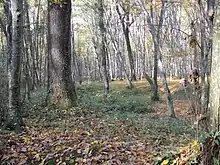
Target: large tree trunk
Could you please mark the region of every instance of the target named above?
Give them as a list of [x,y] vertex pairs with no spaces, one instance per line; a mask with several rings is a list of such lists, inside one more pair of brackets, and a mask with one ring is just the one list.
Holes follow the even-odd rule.
[[17,131],[20,131],[20,127],[22,123],[21,110],[21,98],[20,89],[21,83],[20,85],[21,64],[22,51],[23,21],[23,0],[11,0],[12,23],[12,48],[11,61],[9,61],[9,106],[5,128]]
[[201,41],[201,47],[200,68],[201,84],[201,97],[200,102],[201,106],[200,110],[202,111],[200,113],[204,114],[206,110],[205,107],[206,107],[207,99],[207,83],[205,79],[206,79],[207,71],[206,64],[208,60],[207,57],[209,56],[205,56],[205,50],[207,49],[206,44],[205,33],[206,29],[205,24],[205,18],[204,18],[202,5],[200,3],[200,25],[201,31],[200,29]]
[[[6,15],[7,25],[7,27],[4,23],[2,19],[0,19],[0,24],[2,32],[3,31],[6,38],[6,54],[5,52],[7,59],[7,69],[5,74],[7,75],[9,70],[9,65],[11,61],[11,57],[12,41],[12,17],[10,9],[10,0],[6,0],[5,2],[4,0],[4,14]],[[8,104],[5,102],[8,102],[8,97],[9,91],[8,93],[8,88],[3,88],[2,87],[0,94],[5,96],[0,100],[2,100],[0,104],[1,108],[0,107],[1,114],[0,125],[5,124],[5,122],[7,119],[7,112]],[[8,76],[4,77],[5,76],[1,75],[1,78],[0,82],[1,86],[5,85],[8,87]],[[3,37],[2,35],[1,41],[2,47],[4,46],[3,39],[2,41]],[[2,69],[3,71],[3,68]],[[4,75],[4,72],[3,73]]]
[[220,74],[219,70],[220,66],[219,67],[220,61],[220,55],[219,57],[220,45],[219,41],[220,35],[220,25],[219,27],[220,21],[220,7],[219,5],[215,5],[217,6],[214,24],[214,29],[217,31],[214,31],[213,42],[213,47],[212,62],[211,73],[210,92],[210,124],[211,130],[220,130],[220,94],[219,96],[220,90]]
[[65,0],[58,3],[51,2],[49,6],[49,23],[50,29],[49,33],[50,41],[49,45],[51,56],[52,81],[52,89],[51,93],[50,102],[51,103],[63,108],[67,108],[76,105],[76,98],[75,85],[71,75],[71,52],[70,45],[71,47],[70,33],[70,29],[71,7],[71,1]]

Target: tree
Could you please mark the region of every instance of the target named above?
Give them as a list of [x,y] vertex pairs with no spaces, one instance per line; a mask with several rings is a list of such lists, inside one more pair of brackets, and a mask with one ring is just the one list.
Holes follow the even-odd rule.
[[[147,9],[145,7],[145,3],[141,0],[140,1],[140,3],[145,12],[147,16],[147,21],[149,25],[149,31],[152,37],[154,49],[154,63],[153,78],[154,82],[153,95],[152,99],[155,100],[159,100],[158,89],[157,76],[158,78],[158,62],[159,50],[160,44],[159,46],[160,38],[159,40],[160,36],[161,28],[162,28],[163,18],[161,18],[160,16],[160,24],[156,30],[156,27],[154,25],[154,19],[155,19],[152,2],[151,1],[150,8],[150,13],[148,13]],[[163,17],[162,9],[161,8],[162,17]]]
[[30,8],[28,3],[25,1],[24,3],[25,13],[24,13],[26,17],[25,16],[25,21],[27,25],[26,30],[25,28],[26,32],[25,38],[26,42],[26,46],[29,51],[27,57],[28,57],[27,64],[25,65],[28,65],[29,61],[29,56],[28,58],[29,54],[32,60],[32,66],[31,70],[32,76],[31,89],[34,90],[36,85],[36,80],[38,76],[38,74],[36,70],[35,57],[34,49],[33,44],[33,40],[30,26],[30,22],[29,9]]
[[207,1],[207,9],[206,13],[202,3],[199,1],[198,0],[200,15],[200,33],[201,39],[200,37],[201,53],[200,63],[201,73],[201,97],[200,101],[201,105],[201,113],[206,113],[208,109],[208,103],[209,83],[206,79],[208,80],[209,72],[210,60],[208,60],[212,58],[208,58],[211,56],[212,41],[213,25],[213,10],[214,2],[213,0],[209,1],[211,0]]
[[[116,66],[118,66],[118,68],[116,68],[119,72],[119,76],[115,76],[121,78],[118,78],[122,80],[122,74],[124,71],[124,75],[126,79],[127,84],[129,89],[133,89],[131,88],[133,87],[131,79],[129,78],[129,74],[127,70],[126,69],[125,62],[125,58],[121,49],[120,44],[122,42],[123,45],[123,41],[121,41],[120,40],[120,36],[119,38],[120,32],[118,32],[122,29],[119,29],[117,23],[118,25],[118,20],[115,20],[115,19],[112,15],[108,14],[111,16],[108,20],[107,18],[108,24],[108,26],[107,31],[109,35],[109,40],[111,41],[114,54],[115,54],[115,61],[117,61],[115,65]],[[113,8],[111,11],[110,9],[110,13],[114,12]],[[109,19],[112,18],[113,20]],[[116,72],[117,74],[117,71]]]
[[210,126],[211,130],[220,130],[220,88],[220,74],[219,69],[220,57],[219,53],[220,49],[220,45],[219,41],[220,35],[220,9],[219,2],[217,3],[216,1],[216,12],[214,21],[214,25],[213,44],[213,49],[212,60],[211,73],[210,92]]
[[150,10],[150,14],[149,14],[144,6],[144,3],[141,1],[142,6],[144,9],[147,15],[147,20],[149,24],[150,28],[149,27],[152,38],[154,47],[154,81],[156,90],[155,88],[154,91],[154,99],[158,99],[158,95],[157,90],[158,92],[157,77],[157,66],[160,70],[162,81],[163,87],[166,94],[166,99],[168,107],[169,115],[171,117],[175,117],[175,112],[174,110],[172,98],[170,92],[166,78],[166,74],[165,70],[163,66],[162,59],[162,48],[161,39],[162,29],[164,18],[166,7],[166,1],[164,0],[162,0],[161,5],[160,15],[159,17],[157,30],[156,28],[153,21],[155,18],[153,14],[154,13],[153,10],[152,2],[151,1]]
[[49,4],[49,29],[50,27],[49,34],[50,42],[49,44],[51,60],[51,66],[52,74],[51,72],[52,85],[50,101],[53,104],[59,105],[59,107],[66,108],[76,105],[76,96],[75,85],[71,75],[71,41],[70,37],[71,27],[70,28],[71,22],[71,1],[67,0],[64,0],[59,2],[51,1]]
[[16,132],[20,131],[21,123],[22,125],[21,108],[21,90],[20,92],[21,86],[20,82],[21,76],[20,78],[21,72],[21,64],[22,54],[23,30],[23,0],[11,0],[11,4],[12,22],[12,50],[11,59],[9,59],[9,105],[8,109],[7,120],[5,125],[4,128],[7,129],[15,130]]
[[104,97],[106,98],[109,91],[109,85],[108,74],[106,64],[107,51],[106,44],[106,31],[103,19],[104,19],[104,13],[103,0],[99,0],[98,2],[99,18],[99,26],[101,34],[101,49],[100,53],[102,54],[101,58],[102,57],[101,63],[102,73],[104,85]]
[[[135,68],[134,61],[130,40],[130,35],[129,37],[130,31],[130,29],[129,29],[133,22],[134,21],[130,22],[130,13],[131,7],[130,0],[126,0],[126,1],[121,3],[121,5],[118,1],[116,4],[116,10],[119,16],[121,23],[123,31],[125,38],[127,49],[128,56],[130,68],[130,74],[131,80],[137,81],[136,80]],[[124,13],[122,15],[121,11],[120,13],[119,4]]]

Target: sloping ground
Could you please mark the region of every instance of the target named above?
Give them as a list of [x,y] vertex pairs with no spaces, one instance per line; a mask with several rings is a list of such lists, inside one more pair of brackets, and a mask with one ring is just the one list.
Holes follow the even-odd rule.
[[[151,104],[151,111],[146,111],[149,113],[141,113],[131,112],[135,108],[129,105],[142,106],[147,101],[141,97],[145,98],[149,95],[149,91],[146,86],[146,82],[140,81],[134,84],[137,90],[120,90],[125,87],[125,82],[113,82],[111,86],[114,98],[110,98],[112,102],[107,105],[99,100],[99,93],[102,89],[101,85],[92,85],[93,89],[83,87],[80,98],[81,100],[90,95],[85,92],[91,93],[91,97],[84,102],[90,106],[85,106],[67,110],[60,110],[53,108],[38,108],[38,106],[33,106],[27,110],[25,118],[26,127],[22,133],[18,135],[11,133],[0,133],[1,146],[0,151],[0,164],[6,164],[9,162],[12,164],[111,164],[135,164],[139,165],[153,164],[154,159],[161,156],[170,151],[175,151],[177,147],[183,146],[192,140],[194,131],[188,122],[190,118],[189,105],[186,100],[174,100],[174,107],[179,119],[171,119],[166,115],[168,110],[163,96],[162,101],[155,104]],[[109,110],[109,106],[113,104],[119,106],[126,104],[124,109],[116,108]],[[142,102],[132,102],[124,103],[130,99],[140,99]],[[171,82],[173,86],[172,91],[179,89],[175,82]],[[95,99],[99,104],[92,103],[91,99]],[[108,109],[102,110],[103,106],[108,106]],[[128,98],[132,95],[139,95],[135,97]],[[123,110],[130,107],[130,111]],[[41,97],[35,96],[39,99]]]

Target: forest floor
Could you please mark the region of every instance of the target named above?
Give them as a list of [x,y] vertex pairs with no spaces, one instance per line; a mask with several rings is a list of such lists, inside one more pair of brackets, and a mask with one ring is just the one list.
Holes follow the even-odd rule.
[[167,110],[166,102],[161,84],[159,84],[161,98],[159,102],[155,102],[151,101],[151,91],[146,81],[138,81],[134,83],[134,89],[128,89],[124,81],[112,81],[110,87],[110,93],[106,101],[103,100],[103,88],[101,83],[97,83],[85,84],[77,89],[78,99],[78,107],[67,109],[57,109],[54,107],[46,108],[41,106],[46,94],[45,89],[38,90],[32,94],[31,100],[27,102],[24,111],[24,121],[26,125],[22,134],[16,134],[8,132],[0,132],[0,164],[5,164],[9,162],[13,164],[110,164],[124,164],[128,165],[132,164],[139,165],[153,164],[156,159],[160,160],[164,155],[168,155],[172,152],[178,152],[179,148],[188,145],[195,137],[195,129],[192,124],[193,122],[189,101],[186,99],[184,91],[180,86],[177,80],[173,80],[168,82],[174,99],[174,106],[177,118],[169,118]]

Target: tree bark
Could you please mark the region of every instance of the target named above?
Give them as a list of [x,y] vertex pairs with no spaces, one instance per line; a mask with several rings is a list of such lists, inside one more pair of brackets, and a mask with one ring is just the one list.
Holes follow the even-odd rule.
[[213,48],[212,61],[211,72],[210,91],[210,126],[211,130],[216,131],[220,131],[220,94],[219,96],[220,90],[220,74],[219,70],[220,66],[219,67],[220,62],[220,58],[219,54],[220,48],[220,39],[219,41],[220,35],[220,7],[219,5],[215,5],[217,6],[216,11],[214,22],[214,30],[215,28],[213,39]]
[[108,30],[109,36],[110,36],[110,40],[112,41],[113,48],[116,55],[116,58],[117,62],[116,62],[119,68],[119,79],[122,80],[122,74],[124,71],[124,75],[129,89],[132,89],[133,87],[133,85],[130,78],[129,79],[129,74],[127,72],[125,64],[125,61],[121,51],[118,49],[120,49],[120,45],[118,39],[117,40],[112,31],[113,28],[111,26]]
[[130,74],[131,80],[132,80],[136,81],[136,77],[135,70],[134,60],[131,47],[129,34],[130,32],[129,28],[131,25],[129,19],[129,11],[126,11],[125,16],[123,17],[119,10],[119,6],[120,5],[116,4],[116,10],[120,18],[121,24],[122,24],[122,28],[125,38],[127,49],[128,56],[130,68]]
[[[147,22],[148,22],[150,26],[150,30],[149,28],[152,37],[154,49],[154,58],[153,62],[154,60],[153,74],[154,86],[154,90],[152,99],[156,101],[158,101],[159,100],[158,89],[157,77],[158,69],[157,70],[158,66],[158,51],[159,45],[158,41],[160,41],[156,38],[160,35],[156,33],[155,25],[154,27],[153,23],[153,19],[154,17],[153,12],[153,8],[151,4],[150,10],[150,14],[148,14]],[[158,29],[160,28],[162,27],[158,27]]]
[[168,85],[166,78],[166,74],[164,70],[161,57],[160,57],[158,61],[159,61],[158,66],[160,70],[161,74],[163,87],[166,95],[166,99],[168,108],[169,116],[175,118],[175,116],[176,118],[174,109],[173,105],[173,102],[170,91]]
[[164,70],[162,62],[161,41],[160,37],[162,32],[162,28],[164,17],[165,11],[166,5],[165,7],[166,0],[162,0],[162,4],[160,16],[159,21],[159,25],[157,31],[157,41],[158,45],[159,59],[159,64],[158,64],[161,74],[162,78],[162,82],[164,90],[166,93],[166,99],[168,108],[169,116],[171,117],[175,117],[175,113],[173,105],[173,101],[171,95],[166,78],[166,72]]
[[[157,67],[159,67],[162,79],[163,87],[166,94],[166,98],[169,114],[170,117],[175,117],[175,112],[174,110],[172,98],[170,92],[166,78],[166,73],[163,66],[162,59],[162,53],[161,49],[162,49],[161,39],[162,29],[164,18],[166,7],[166,0],[162,0],[162,4],[161,8],[160,13],[158,24],[158,28],[156,29],[153,23],[154,16],[153,13],[153,7],[151,3],[150,11],[150,15],[147,11],[143,2],[142,1],[142,6],[144,9],[147,15],[147,22],[149,23],[150,27],[149,27],[153,42],[154,48],[154,85],[155,83],[154,96],[152,97],[156,97],[158,100],[157,87],[158,89],[157,82]],[[159,65],[158,63],[159,61]],[[152,1],[151,2],[152,4]]]
[[52,88],[50,100],[50,104],[55,104],[62,108],[68,108],[76,105],[76,98],[75,85],[71,75],[71,52],[70,45],[71,47],[70,32],[71,7],[71,1],[67,0],[63,0],[62,2],[50,2],[49,7],[49,24],[50,28],[49,35],[50,41],[49,46],[51,54],[51,58],[52,80]]
[[106,31],[104,23],[104,13],[103,0],[100,0],[98,1],[99,5],[98,7],[99,11],[99,26],[101,34],[101,51],[100,53],[102,54],[101,65],[103,79],[104,85],[104,98],[107,98],[107,96],[109,92],[109,82],[107,68],[107,56],[106,39]]
[[9,107],[7,117],[7,121],[5,127],[7,129],[16,130],[14,131],[19,132],[23,123],[22,121],[21,110],[21,94],[20,90],[21,86],[20,81],[21,68],[22,48],[23,43],[22,45],[23,39],[22,41],[23,31],[23,0],[11,0],[11,4],[12,22],[12,50],[11,59],[9,67]]
[[26,14],[26,21],[27,27],[26,25],[27,37],[27,46],[30,52],[30,55],[32,59],[31,74],[32,72],[32,82],[31,86],[32,90],[34,90],[36,85],[36,80],[38,76],[36,68],[35,57],[33,43],[32,35],[30,27],[30,22],[29,13],[28,9],[29,11],[29,5],[25,0],[24,4],[25,3],[24,5]]
[[7,46],[7,55],[8,53],[7,60],[7,72],[11,63],[12,47],[12,14],[10,10],[10,4],[11,4],[10,0],[6,0],[6,2],[4,4],[4,12],[7,18],[7,25],[5,29],[6,34]]

